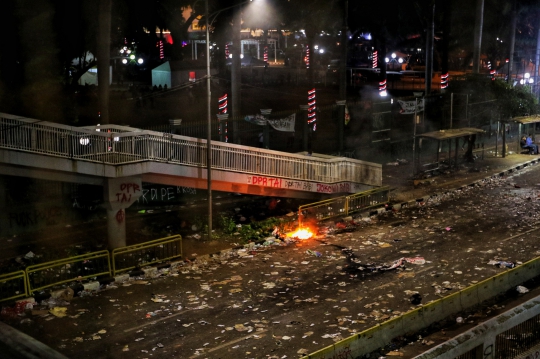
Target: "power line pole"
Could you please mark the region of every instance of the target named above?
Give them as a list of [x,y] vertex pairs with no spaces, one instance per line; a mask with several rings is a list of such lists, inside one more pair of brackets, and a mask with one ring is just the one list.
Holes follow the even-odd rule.
[[474,43],[473,66],[473,73],[479,74],[480,70],[480,64],[481,48],[483,25],[484,0],[477,0],[476,16],[474,36]]
[[105,124],[109,124],[109,84],[110,80],[109,76],[110,66],[110,49],[111,27],[111,14],[112,0],[99,0],[99,19],[98,24],[99,28],[97,54],[98,80],[98,101],[100,116],[100,123]]
[[212,236],[212,224],[213,220],[212,205],[212,164],[211,131],[211,78],[210,55],[209,22],[208,5],[208,0],[205,0],[206,40],[206,71],[207,101],[207,184],[208,226],[208,240],[211,240]]
[[510,41],[508,69],[507,83],[511,83],[511,79],[512,75],[514,59],[515,39],[517,23],[517,12],[516,1],[514,0],[513,5],[512,17],[511,24],[511,32]]
[[427,32],[426,47],[426,56],[425,79],[425,93],[427,97],[430,94],[432,89],[433,65],[433,52],[434,30],[435,6],[433,3],[431,13],[431,18],[429,23],[429,27]]
[[232,138],[232,143],[238,143],[237,125],[237,121],[241,113],[241,57],[240,59],[241,52],[241,37],[240,39],[242,11],[239,8],[234,17],[232,31],[233,31],[232,38],[233,42],[232,51],[231,74],[231,83],[232,121],[233,125]]
[[[348,0],[344,0],[344,12],[341,42],[342,43],[339,79],[339,99],[346,102],[346,93],[347,86],[346,81],[347,62],[348,28]],[[345,106],[338,106],[338,146],[340,152],[344,150],[344,137],[345,115],[345,110],[346,104],[345,102]]]

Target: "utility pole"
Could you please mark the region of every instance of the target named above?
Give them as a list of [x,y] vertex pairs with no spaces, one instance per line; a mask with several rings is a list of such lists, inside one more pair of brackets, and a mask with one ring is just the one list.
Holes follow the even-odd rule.
[[345,106],[338,106],[338,138],[339,150],[340,152],[344,150],[344,136],[345,116],[346,98],[347,100],[346,91],[346,85],[347,55],[348,35],[347,37],[348,29],[348,0],[344,0],[344,12],[342,32],[341,40],[342,46],[340,66],[339,81],[339,98],[341,101],[345,101]]
[[207,102],[207,159],[206,157],[207,165],[207,186],[208,232],[208,240],[211,240],[212,236],[212,224],[213,220],[212,205],[212,159],[211,136],[211,83],[210,50],[209,23],[208,0],[205,0],[205,16],[206,24],[205,22],[206,32],[206,70]]
[[109,85],[110,79],[109,75],[110,67],[110,49],[111,27],[111,14],[112,0],[99,0],[99,11],[98,26],[99,32],[98,37],[97,56],[98,78],[98,101],[100,116],[100,124],[109,124]]
[[432,88],[433,66],[433,52],[434,30],[435,6],[433,3],[431,13],[431,17],[427,33],[426,44],[426,56],[425,79],[425,95],[428,96],[431,92]]
[[232,121],[233,125],[232,138],[232,143],[238,143],[237,126],[237,121],[241,114],[241,57],[240,59],[241,51],[241,41],[240,37],[242,13],[240,8],[236,13],[234,17],[232,29],[233,32],[232,37],[233,41],[232,51],[231,74],[231,86],[232,108]]
[[[540,52],[540,29],[539,27],[537,34],[537,42],[535,58],[535,62],[533,78],[534,80],[533,84],[531,84],[531,87],[534,87],[534,92],[535,96],[538,100],[538,88],[539,72]],[[538,23],[540,26],[540,19]]]
[[480,71],[480,66],[481,46],[482,38],[483,20],[484,4],[484,0],[477,0],[476,16],[474,36],[474,44],[473,63],[473,67],[472,72],[478,74]]
[[515,40],[516,29],[517,25],[517,12],[516,1],[514,0],[513,5],[512,18],[511,31],[510,42],[509,55],[508,72],[507,83],[511,83],[511,79],[512,75],[514,58]]

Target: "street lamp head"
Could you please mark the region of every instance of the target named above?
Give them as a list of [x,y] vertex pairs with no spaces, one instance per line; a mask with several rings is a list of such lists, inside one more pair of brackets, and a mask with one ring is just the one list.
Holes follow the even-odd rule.
[[391,54],[392,59],[395,59],[396,58],[396,54],[394,53]]
[[386,64],[387,63],[390,61],[388,57],[386,57],[385,60]]

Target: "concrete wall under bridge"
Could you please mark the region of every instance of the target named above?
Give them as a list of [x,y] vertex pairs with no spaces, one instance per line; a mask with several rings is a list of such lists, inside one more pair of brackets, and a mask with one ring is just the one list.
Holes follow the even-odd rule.
[[[417,332],[458,313],[474,307],[489,299],[490,299],[540,275],[540,256],[517,267],[508,270],[443,298],[434,301],[357,334],[303,357],[305,359],[323,359],[349,357],[356,358],[373,352],[391,343],[393,339],[411,333]],[[536,299],[523,305],[526,311],[521,310],[525,314],[521,315],[520,310],[511,311],[507,316],[500,316],[498,326],[502,320],[504,329],[495,333],[485,330],[493,337],[490,341],[482,339],[470,339],[469,344],[465,345],[459,349],[460,353],[468,351],[482,345],[493,346],[494,334],[504,333],[507,328],[506,324],[511,328],[528,319],[540,315],[540,299]],[[454,358],[459,355],[457,348],[452,355],[440,358]],[[435,355],[421,358],[439,358]],[[497,358],[493,355],[484,358]]]

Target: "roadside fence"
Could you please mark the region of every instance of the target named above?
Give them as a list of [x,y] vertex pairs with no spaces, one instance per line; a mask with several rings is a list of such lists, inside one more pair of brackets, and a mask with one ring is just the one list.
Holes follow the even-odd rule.
[[87,279],[111,274],[109,254],[107,250],[95,252],[81,255],[43,263],[32,265],[26,268],[28,291],[29,294],[51,287],[75,281],[79,281]]
[[41,291],[68,283],[79,282],[100,277],[110,277],[142,267],[182,257],[182,238],[179,234],[139,244],[119,248],[112,251],[104,250],[46,262],[29,266],[24,270],[0,275],[0,302],[28,297],[33,295],[33,293]]
[[182,256],[182,237],[179,235],[172,236],[147,242],[140,244],[114,249],[111,254],[113,270],[112,271],[114,275],[124,272],[132,270],[139,267],[153,264],[177,258]]
[[0,301],[9,300],[14,300],[26,297],[28,296],[27,277],[25,271],[21,270],[21,271],[14,272],[0,275]]
[[391,189],[388,186],[364,191],[348,196],[343,196],[325,200],[300,206],[298,211],[299,217],[299,226],[301,227],[303,222],[313,219],[319,221],[338,216],[346,216],[353,213],[374,207],[379,206],[384,203],[388,203]]

